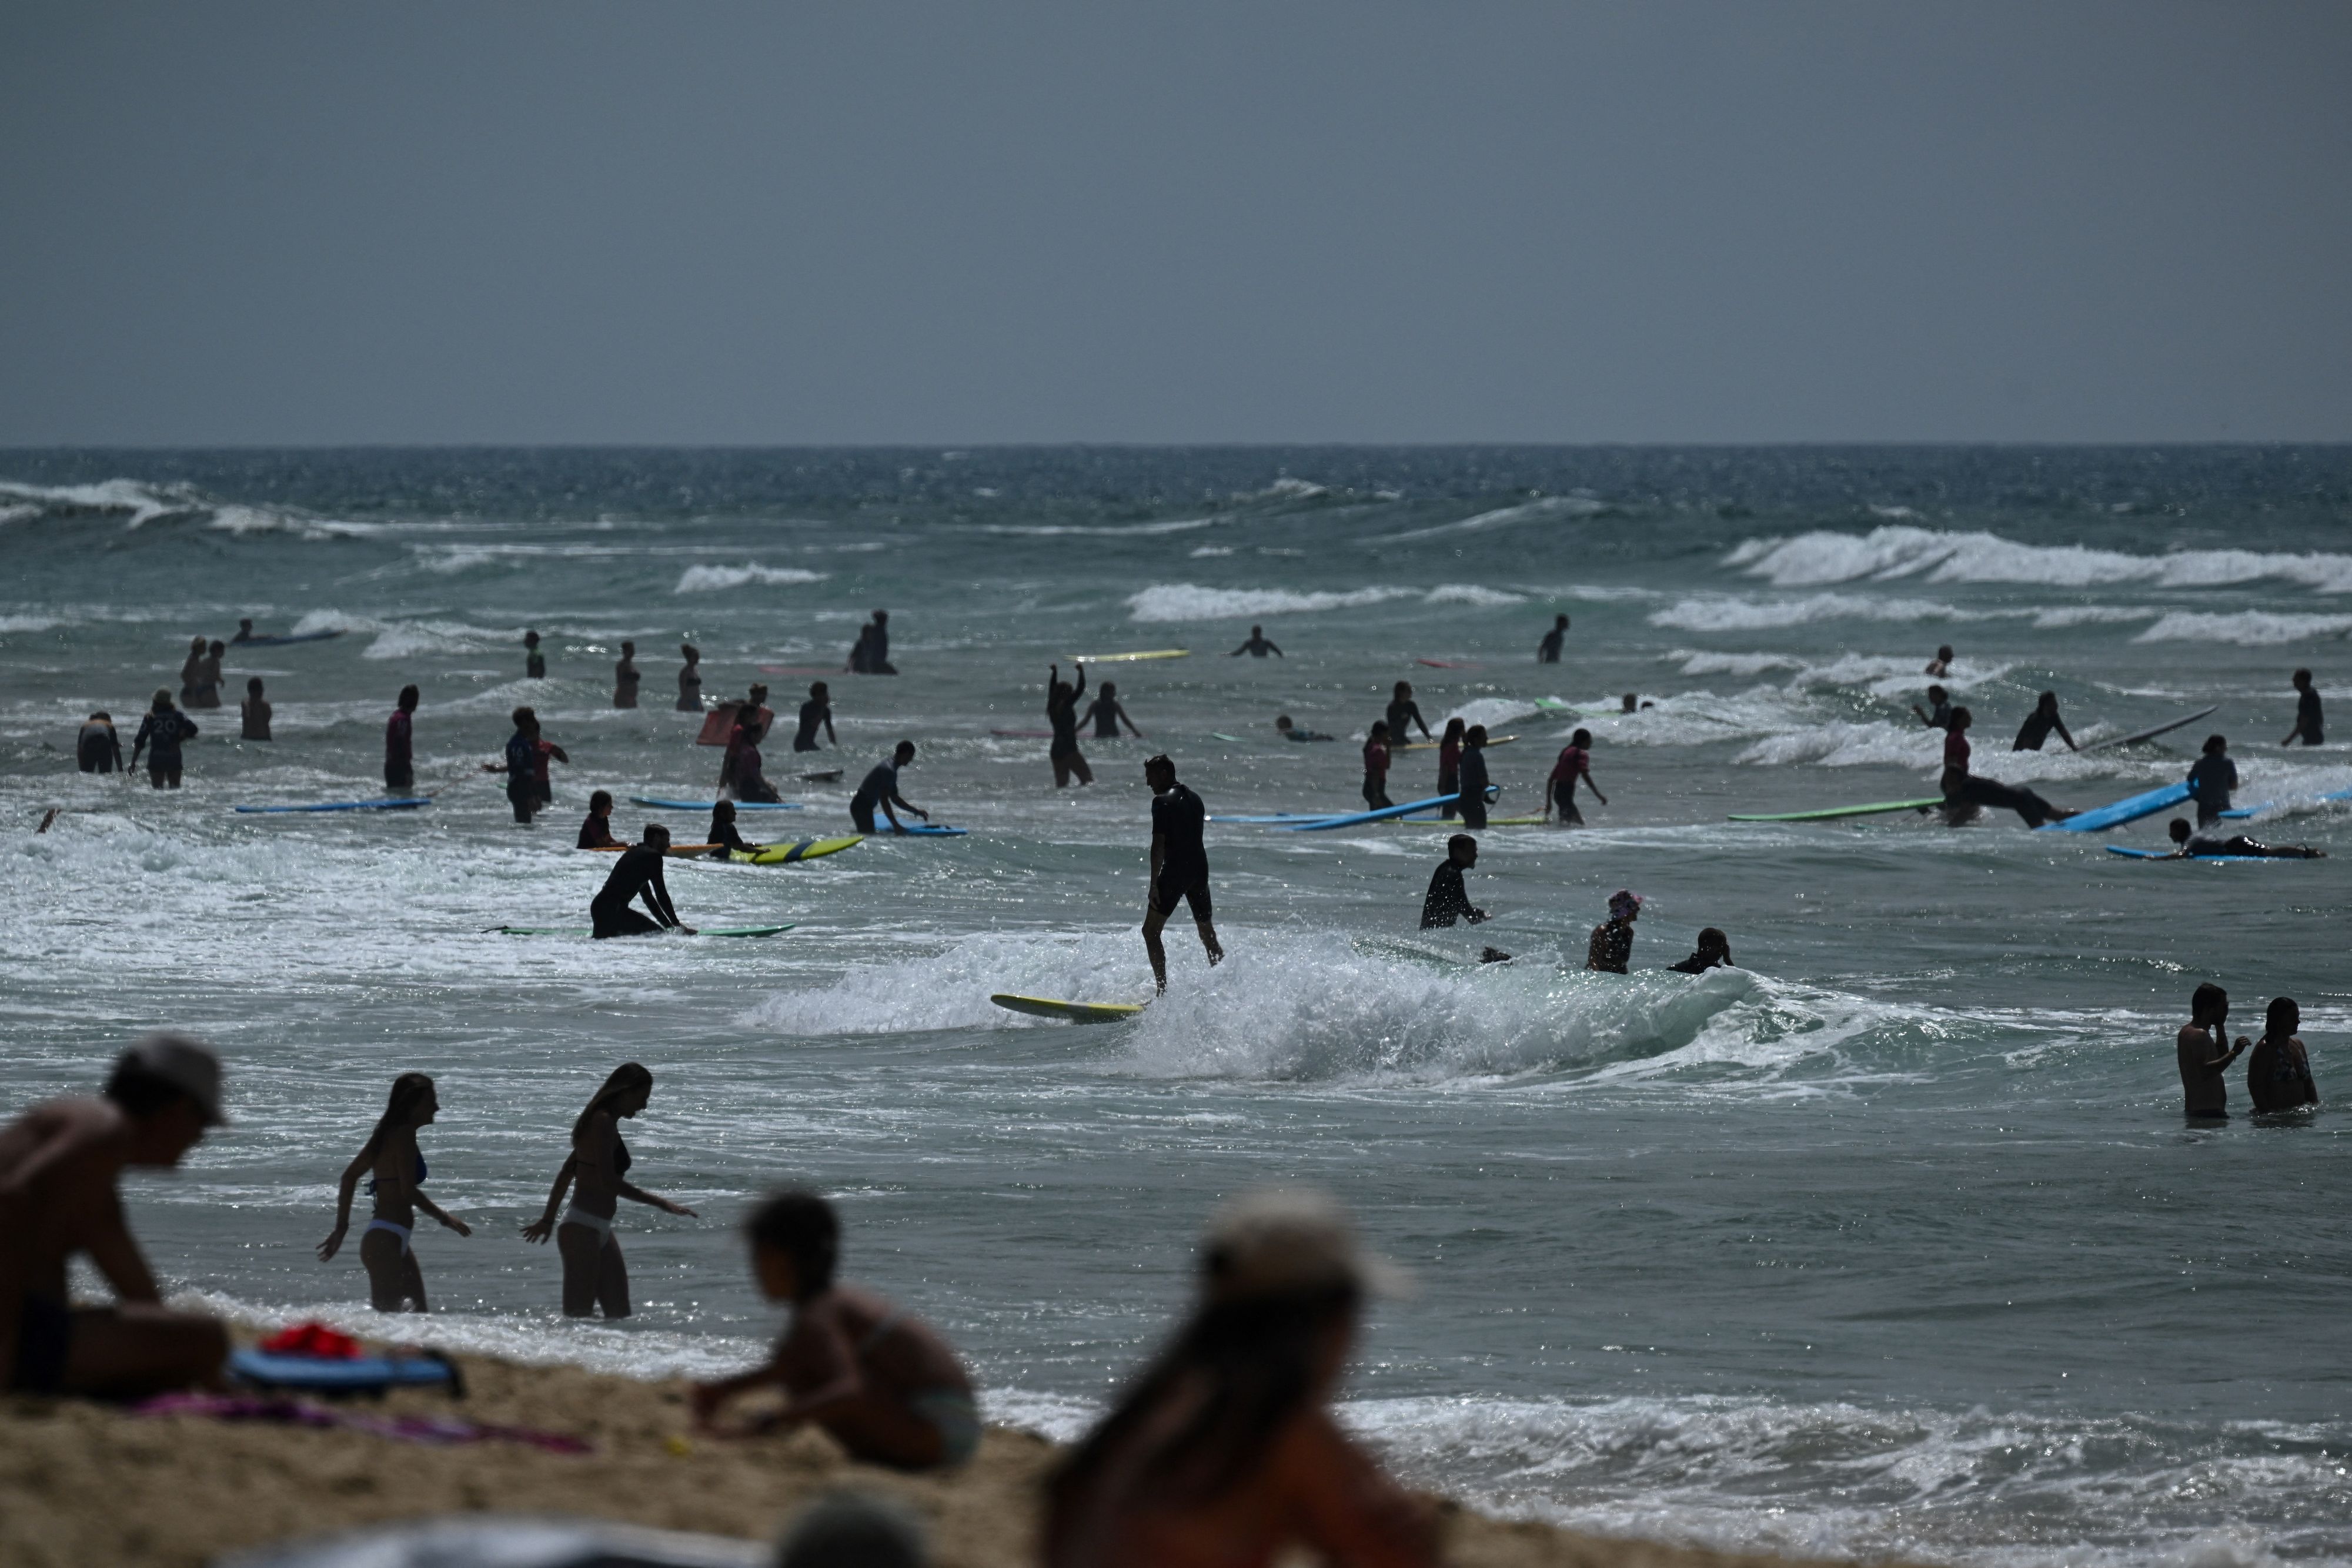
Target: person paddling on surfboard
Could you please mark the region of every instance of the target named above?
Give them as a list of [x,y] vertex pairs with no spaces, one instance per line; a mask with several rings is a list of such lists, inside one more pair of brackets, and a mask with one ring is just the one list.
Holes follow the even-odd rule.
[[1285,656],[1281,649],[1264,634],[1262,625],[1253,625],[1248,638],[1228,656],[1239,656],[1244,653],[1262,659],[1270,653],[1276,656]]
[[[592,936],[603,938],[656,933],[667,927],[693,936],[696,929],[680,922],[667,891],[663,863],[671,837],[668,829],[660,823],[647,823],[641,842],[622,853],[600,893],[591,901]],[[655,918],[650,918],[629,906],[640,898]]]
[[239,620],[237,632],[230,641],[232,644],[249,643],[254,639],[253,622],[249,617]]
[[[541,1218],[522,1230],[525,1240],[541,1244],[553,1237],[562,1261],[562,1309],[566,1316],[585,1318],[600,1309],[607,1320],[631,1315],[627,1270],[614,1227],[619,1199],[625,1197],[681,1218],[698,1218],[692,1209],[629,1184],[625,1178],[633,1160],[618,1132],[618,1120],[635,1117],[649,1103],[654,1076],[640,1063],[625,1062],[611,1073],[572,1125],[569,1155],[558,1172]],[[569,1187],[572,1197],[558,1223],[557,1209]]]
[[362,1237],[359,1253],[370,1281],[372,1307],[378,1312],[430,1311],[413,1243],[415,1212],[420,1209],[461,1236],[470,1236],[470,1228],[436,1206],[421,1189],[428,1170],[416,1141],[417,1131],[436,1119],[439,1106],[434,1080],[422,1072],[404,1072],[394,1081],[386,1108],[366,1142],[340,1178],[335,1228],[317,1249],[321,1262],[333,1259],[348,1233],[354,1191],[362,1174],[369,1176],[368,1189],[373,1197],[373,1214]]
[[899,792],[898,771],[914,758],[918,749],[911,740],[899,741],[890,758],[870,769],[852,800],[848,810],[859,832],[869,835],[877,832],[873,814],[878,806],[889,822],[894,834],[907,831],[897,817],[897,810],[903,810],[929,822],[929,813],[903,799]]
[[2231,857],[2299,859],[2326,858],[2325,852],[2304,846],[2272,846],[2242,834],[2229,836],[2193,832],[2186,818],[2175,818],[2168,823],[2168,836],[2176,847],[2172,858]]
[[1274,725],[1285,740],[1298,742],[1332,741],[1334,737],[1295,725],[1289,715],[1278,715]]
[[1144,777],[1154,794],[1147,908],[1142,935],[1159,993],[1165,993],[1167,979],[1162,928],[1181,900],[1189,904],[1211,967],[1222,961],[1223,952],[1213,929],[1212,902],[1203,838],[1206,809],[1195,794],[1178,781],[1173,761],[1163,753],[1145,761]]

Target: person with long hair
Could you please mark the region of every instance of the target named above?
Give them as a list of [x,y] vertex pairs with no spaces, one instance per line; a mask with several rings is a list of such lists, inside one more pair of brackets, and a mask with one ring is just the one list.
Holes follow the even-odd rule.
[[374,1210],[360,1241],[360,1256],[369,1277],[372,1306],[379,1312],[430,1311],[413,1241],[415,1211],[420,1209],[461,1236],[470,1236],[470,1228],[438,1207],[421,1190],[428,1170],[416,1141],[417,1130],[436,1121],[438,1106],[436,1087],[431,1076],[414,1071],[401,1074],[394,1081],[384,1113],[340,1180],[335,1228],[317,1249],[322,1262],[333,1259],[347,1235],[355,1188],[362,1174],[368,1175]]
[[148,752],[148,769],[152,786],[156,789],[180,789],[183,765],[182,743],[198,734],[197,727],[174,706],[168,690],[160,688],[154,694],[150,712],[144,717],[135,737],[130,768],[137,769],[142,751]]
[[1043,1559],[1049,1568],[1263,1568],[1296,1546],[1345,1568],[1422,1568],[1437,1561],[1431,1519],[1339,1427],[1329,1408],[1356,1334],[1363,1296],[1381,1284],[1384,1267],[1360,1251],[1346,1218],[1328,1198],[1310,1193],[1264,1192],[1241,1198],[1213,1220],[1202,1255],[1201,1299],[1189,1320],[1049,1479]]
[[2297,1034],[2301,1024],[2299,1006],[2294,999],[2278,996],[2267,1005],[2263,1037],[2252,1046],[2245,1080],[2253,1109],[2257,1113],[2288,1111],[2319,1103],[2306,1048]]
[[[1459,760],[1466,730],[1465,721],[1458,716],[1448,720],[1439,745],[1437,793],[1442,796],[1454,795],[1458,789]],[[1458,801],[1448,800],[1441,808],[1441,819],[1451,820],[1457,814]]]
[[[633,1161],[618,1130],[619,1120],[636,1116],[649,1102],[654,1076],[641,1064],[629,1061],[614,1070],[575,1121],[571,1134],[572,1150],[558,1173],[541,1218],[522,1230],[525,1240],[542,1243],[553,1236],[563,1265],[562,1304],[566,1316],[585,1317],[600,1309],[607,1319],[627,1317],[631,1312],[626,1265],[613,1225],[619,1198],[627,1198],[682,1218],[697,1218],[695,1211],[630,1184],[624,1178]],[[574,1189],[559,1226],[556,1211],[569,1187]]]

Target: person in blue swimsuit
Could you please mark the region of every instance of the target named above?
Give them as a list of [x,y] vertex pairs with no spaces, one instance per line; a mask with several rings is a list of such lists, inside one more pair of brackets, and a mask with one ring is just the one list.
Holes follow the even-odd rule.
[[428,1170],[416,1141],[417,1131],[436,1120],[439,1104],[434,1080],[421,1072],[406,1072],[394,1079],[386,1108],[371,1134],[340,1178],[335,1228],[317,1250],[321,1262],[333,1259],[347,1235],[355,1187],[366,1174],[374,1212],[362,1238],[360,1254],[370,1281],[372,1307],[378,1312],[430,1311],[412,1242],[415,1211],[420,1209],[461,1236],[470,1236],[470,1228],[436,1206],[421,1190]]

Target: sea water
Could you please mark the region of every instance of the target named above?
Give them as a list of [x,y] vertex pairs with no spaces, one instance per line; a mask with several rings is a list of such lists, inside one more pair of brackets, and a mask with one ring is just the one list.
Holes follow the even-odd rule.
[[[224,1050],[234,1122],[173,1176],[132,1180],[134,1225],[171,1290],[268,1322],[302,1315],[464,1347],[653,1375],[740,1366],[774,1330],[731,1227],[766,1188],[810,1183],[841,1204],[848,1270],[940,1322],[971,1360],[993,1417],[1074,1434],[1184,1309],[1199,1228],[1221,1198],[1267,1182],[1328,1187],[1419,1288],[1371,1314],[1345,1414],[1405,1477],[1492,1508],[1592,1529],[1748,1548],[1989,1563],[2352,1562],[2347,1391],[2347,904],[2352,750],[2286,749],[2293,666],[2310,664],[2352,737],[2352,454],[2341,449],[930,451],[37,454],[0,457],[0,1103],[87,1089],[137,1030],[176,1025]],[[1588,829],[1494,828],[1469,885],[1495,918],[1475,931],[1415,929],[1444,829],[1402,822],[1328,834],[1224,824],[1209,831],[1222,967],[1175,919],[1170,992],[1132,1023],[1079,1029],[996,1009],[991,991],[1144,1001],[1145,755],[1165,750],[1216,814],[1354,808],[1361,736],[1404,678],[1433,727],[1456,713],[1517,739],[1492,753],[1499,814],[1530,813],[1570,727],[1595,736]],[[720,757],[673,706],[679,643],[698,643],[712,698],[765,679],[782,720],[766,766],[805,811],[746,816],[755,838],[846,831],[846,791],[901,737],[919,745],[904,792],[969,838],[891,841],[785,869],[677,863],[667,883],[690,923],[793,925],[774,940],[510,938],[487,927],[580,925],[609,862],[571,849],[588,791],[707,797]],[[2259,835],[2333,849],[2323,862],[2222,867],[2125,862],[2091,837],[1900,815],[1821,824],[1732,824],[1726,815],[1934,795],[1941,737],[1911,714],[1942,642],[1984,772],[2088,807],[2179,778],[2208,732],[2228,735]],[[524,1242],[589,1092],[625,1059],[656,1074],[631,1176],[700,1218],[626,1207],[620,1225],[638,1313],[617,1326],[562,1320],[555,1257]],[[418,1231],[431,1322],[373,1319],[355,1258],[318,1262],[338,1179],[402,1070],[438,1078],[428,1191],[476,1232]],[[2298,998],[2325,1107],[2221,1127],[2184,1126],[2171,1038],[2208,978],[2253,1034],[2270,996]],[[227,637],[238,618],[334,640],[234,651],[176,794],[74,770],[75,729],[102,706],[130,733],[196,633]],[[1185,659],[1098,666],[1146,737],[1086,744],[1097,782],[1057,791],[1039,739],[1044,679],[1076,655],[1180,647]],[[241,817],[231,807],[378,796],[384,717],[413,681],[421,811]],[[839,750],[791,752],[792,713],[877,606],[889,610],[896,677],[831,674]],[[565,750],[551,812],[524,830],[488,775],[521,703]],[[2219,703],[2211,718],[2132,749],[2011,754],[2007,740],[2045,688],[2084,745]],[[1619,887],[1645,894],[1630,977],[1582,973],[1587,936]],[[1663,971],[1711,925],[1740,966],[1694,978]],[[277,738],[241,742],[234,703],[260,675]],[[636,642],[644,706],[610,705],[621,640]],[[1390,793],[1433,793],[1433,752],[1401,753]],[[1559,665],[1534,657],[1559,611],[1574,618]],[[547,678],[524,678],[523,630],[545,638]],[[1260,622],[1283,656],[1230,655]],[[1284,743],[1278,712],[1339,741]],[[2165,815],[2111,838],[2161,844]]]

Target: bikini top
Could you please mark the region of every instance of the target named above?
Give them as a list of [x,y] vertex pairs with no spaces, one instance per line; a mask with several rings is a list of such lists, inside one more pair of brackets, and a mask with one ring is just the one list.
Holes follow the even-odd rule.
[[[412,1186],[421,1186],[427,1177],[428,1167],[420,1149],[416,1155],[414,1177]],[[372,1197],[377,1190],[377,1183],[372,1176],[366,1184],[364,1191]]]

